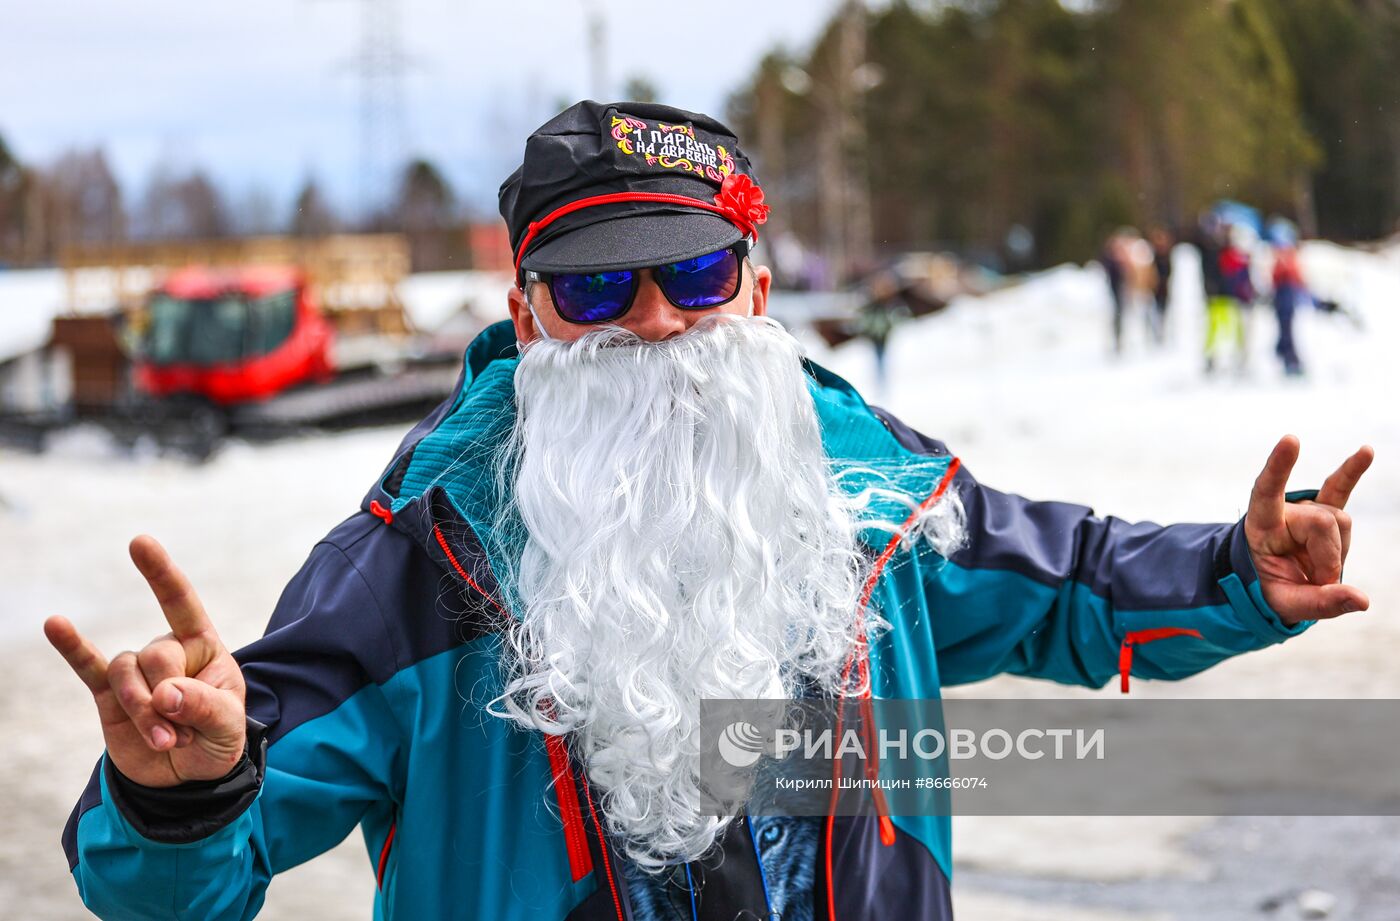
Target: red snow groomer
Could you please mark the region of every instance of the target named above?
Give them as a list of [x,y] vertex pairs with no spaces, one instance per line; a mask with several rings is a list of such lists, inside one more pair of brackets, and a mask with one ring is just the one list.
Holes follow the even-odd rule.
[[[155,241],[75,248],[62,254],[70,311],[56,318],[50,351],[68,353],[68,362],[52,362],[53,392],[70,391],[66,406],[8,419],[0,410],[0,441],[8,429],[20,432],[25,443],[42,446],[49,432],[80,421],[98,423],[132,446],[150,437],[158,444],[206,457],[227,433],[259,438],[417,419],[452,392],[462,354],[440,351],[412,328],[397,290],[410,265],[407,241],[399,235],[334,235],[320,238],[258,237],[210,241]],[[71,380],[65,389],[57,379],[66,364]]]
[[300,384],[329,381],[334,375],[332,351],[335,329],[313,301],[304,273],[291,267],[253,267],[233,269],[182,268],[171,273],[150,295],[133,371],[136,387],[153,398],[198,397],[224,407],[264,401]]

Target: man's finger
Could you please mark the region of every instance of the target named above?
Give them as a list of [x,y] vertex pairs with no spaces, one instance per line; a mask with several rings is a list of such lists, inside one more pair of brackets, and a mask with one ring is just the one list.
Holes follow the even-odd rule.
[[167,678],[187,676],[187,658],[184,646],[171,634],[167,634],[154,640],[137,653],[138,664],[148,685],[153,689]]
[[108,664],[104,655],[86,638],[82,636],[68,619],[55,614],[44,622],[44,632],[51,645],[59,652],[78,676],[95,696],[107,690],[109,685],[107,678]]
[[1290,473],[1299,456],[1299,442],[1295,435],[1285,435],[1274,448],[1253,487],[1247,517],[1252,527],[1263,530],[1274,530],[1284,524],[1285,491]]
[[1338,508],[1314,503],[1315,507],[1324,509],[1335,517],[1341,541],[1341,560],[1344,565],[1349,552],[1352,528],[1352,519],[1349,513]]
[[147,745],[154,751],[166,751],[174,747],[177,740],[176,731],[169,721],[157,714],[152,705],[151,692],[139,667],[135,652],[123,652],[112,660],[108,668],[108,681],[117,701],[135,725]]
[[1336,583],[1328,585],[1285,584],[1272,586],[1265,599],[1289,624],[1305,620],[1327,619],[1349,613],[1366,610],[1369,606],[1369,598],[1361,590],[1349,585]]
[[1291,508],[1286,511],[1287,528],[1293,540],[1304,547],[1307,561],[1306,570],[1310,581],[1316,584],[1332,584],[1340,581],[1342,561],[1342,540],[1339,523],[1334,512],[1326,508],[1312,504]]
[[246,732],[245,709],[234,694],[193,678],[178,677],[166,680],[153,690],[154,706],[160,714],[180,727],[189,727],[216,744],[241,742]]
[[1374,449],[1368,445],[1363,445],[1340,465],[1324,482],[1316,498],[1318,503],[1344,508],[1353,490],[1374,459]]
[[180,639],[193,639],[207,634],[214,635],[214,630],[194,589],[182,572],[178,569],[162,546],[150,535],[140,535],[131,541],[129,551],[131,558],[150,586],[175,636]]

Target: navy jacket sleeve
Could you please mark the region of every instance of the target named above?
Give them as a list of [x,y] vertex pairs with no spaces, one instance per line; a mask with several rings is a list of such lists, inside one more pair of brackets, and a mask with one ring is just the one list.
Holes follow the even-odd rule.
[[[1174,679],[1194,674],[1232,655],[1278,643],[1307,629],[1311,620],[1287,627],[1264,600],[1240,522],[1162,525],[1096,516],[1091,508],[1073,503],[1031,500],[980,484],[964,463],[952,483],[966,511],[968,543],[945,559],[930,559],[921,567],[942,684],[968,683],[1003,673],[1042,677],[1060,682],[1098,687],[1122,672],[1149,678]],[[882,411],[881,416],[904,446],[930,455],[949,454],[943,443],[917,433]]]

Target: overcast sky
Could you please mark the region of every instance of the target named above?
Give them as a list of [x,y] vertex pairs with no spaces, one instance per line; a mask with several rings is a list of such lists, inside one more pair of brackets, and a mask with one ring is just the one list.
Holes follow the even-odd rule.
[[[25,162],[45,162],[70,147],[102,144],[129,192],[139,194],[156,163],[206,166],[237,200],[258,188],[283,207],[309,170],[321,176],[339,203],[357,202],[360,155],[359,83],[351,63],[360,42],[362,0],[248,0],[234,5],[153,0],[75,0],[66,3],[8,3],[0,31],[0,133]],[[525,136],[554,112],[558,103],[591,96],[583,0],[399,0],[401,42],[413,65],[402,83],[407,151],[424,153],[441,164],[464,197],[479,207],[494,206],[494,190],[518,161]],[[607,25],[609,96],[616,99],[626,78],[643,75],[660,89],[663,101],[723,117],[725,98],[749,75],[761,54],[776,45],[805,50],[835,6],[835,0],[764,0],[740,4],[667,0],[597,0]]]

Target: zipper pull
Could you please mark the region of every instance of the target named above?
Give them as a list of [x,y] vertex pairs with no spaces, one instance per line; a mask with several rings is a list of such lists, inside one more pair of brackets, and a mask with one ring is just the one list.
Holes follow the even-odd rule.
[[896,840],[896,833],[891,818],[887,815],[879,815],[880,838],[883,846],[892,846]]
[[887,846],[894,845],[896,838],[896,831],[889,814],[889,809],[883,789],[877,785],[872,788],[872,796],[876,809],[882,845]]
[[1127,632],[1121,644],[1119,657],[1120,691],[1125,694],[1129,692],[1129,679],[1133,656],[1133,648],[1135,644],[1152,642],[1175,636],[1191,636],[1202,639],[1200,631],[1194,628],[1172,627],[1162,627]]

